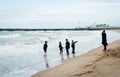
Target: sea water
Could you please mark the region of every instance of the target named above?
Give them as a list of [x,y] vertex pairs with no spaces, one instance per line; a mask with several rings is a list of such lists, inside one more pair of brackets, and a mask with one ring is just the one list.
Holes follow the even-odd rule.
[[[29,77],[33,74],[39,71],[46,70],[44,69],[50,68],[62,63],[62,61],[68,59],[68,58],[66,55],[65,47],[63,50],[63,56],[60,56],[60,52],[58,47],[59,41],[61,41],[64,48],[65,46],[65,39],[67,38],[70,42],[71,44],[71,40],[79,41],[76,44],[76,56],[83,54],[87,52],[91,49],[95,48],[101,45],[101,32],[103,31],[1,31],[0,34],[0,77]],[[107,37],[108,43],[110,43],[116,40],[119,40],[120,38],[120,33],[119,33],[112,31],[107,31]],[[48,52],[46,57],[44,56],[43,45],[46,40],[48,41]],[[70,47],[70,54],[69,58],[72,58],[73,56],[71,53],[72,49]]]

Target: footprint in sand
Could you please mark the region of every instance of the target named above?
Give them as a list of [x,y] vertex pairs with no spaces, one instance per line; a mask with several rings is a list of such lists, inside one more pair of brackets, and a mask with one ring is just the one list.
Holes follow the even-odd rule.
[[93,73],[93,71],[88,71],[78,74],[72,75],[75,76],[81,76],[91,73]]
[[94,64],[87,64],[89,65],[84,65],[86,66],[82,68],[86,69],[88,67],[92,66]]

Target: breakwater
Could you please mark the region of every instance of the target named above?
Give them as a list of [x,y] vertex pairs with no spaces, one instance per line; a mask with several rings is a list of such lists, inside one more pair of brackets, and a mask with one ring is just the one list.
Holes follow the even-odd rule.
[[34,29],[30,29],[24,28],[26,29],[20,28],[0,28],[0,31],[58,31],[63,30],[68,31],[72,31],[85,30],[104,30],[102,29],[109,30],[119,30],[120,28],[120,27],[114,27],[112,28],[60,28],[56,29],[58,28],[54,29],[40,29],[38,28]]

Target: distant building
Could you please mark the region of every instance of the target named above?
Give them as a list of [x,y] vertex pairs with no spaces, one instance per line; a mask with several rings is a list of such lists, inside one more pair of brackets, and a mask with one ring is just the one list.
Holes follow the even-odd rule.
[[96,28],[108,28],[109,26],[110,25],[104,24],[96,24]]

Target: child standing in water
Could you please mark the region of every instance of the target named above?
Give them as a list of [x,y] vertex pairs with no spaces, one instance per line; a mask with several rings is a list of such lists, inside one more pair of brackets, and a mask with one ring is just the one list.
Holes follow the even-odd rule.
[[46,40],[43,46],[43,49],[46,57],[47,54],[47,49],[48,47],[47,42]]
[[61,42],[60,40],[59,45],[60,55],[64,54],[63,53],[63,47]]
[[67,56],[69,56],[69,55],[70,43],[67,38],[66,40],[66,44],[65,45]]
[[71,43],[72,50],[72,54],[75,54],[75,43],[77,43],[77,41],[74,42],[74,40],[72,40],[72,45]]

